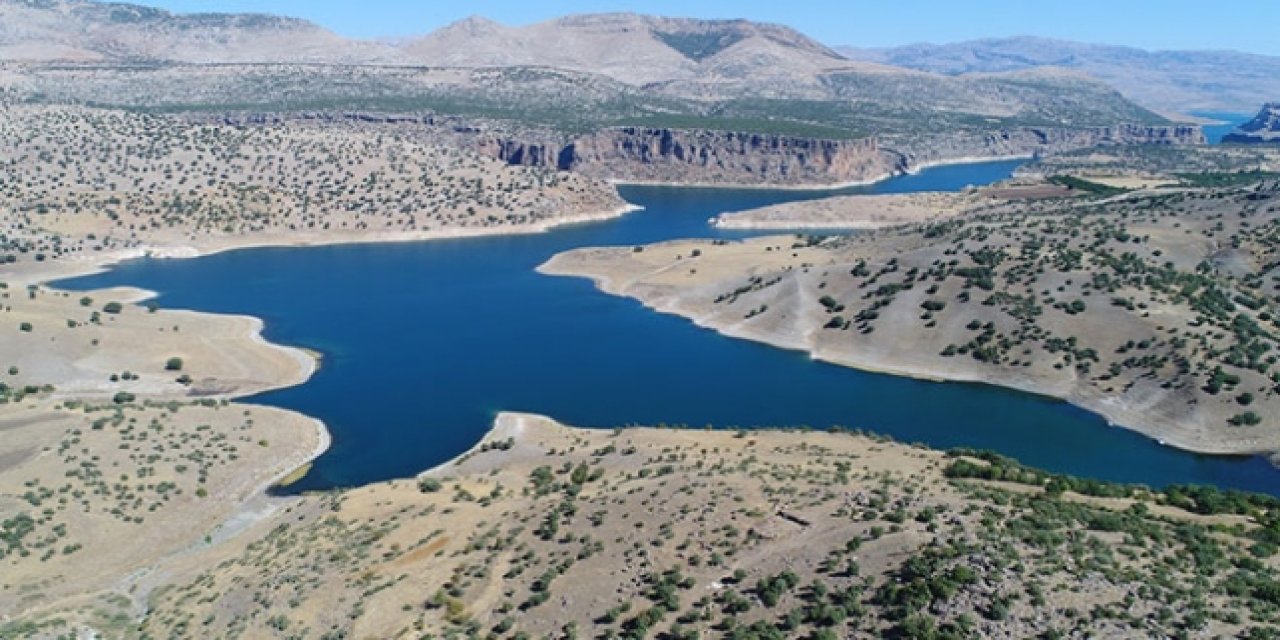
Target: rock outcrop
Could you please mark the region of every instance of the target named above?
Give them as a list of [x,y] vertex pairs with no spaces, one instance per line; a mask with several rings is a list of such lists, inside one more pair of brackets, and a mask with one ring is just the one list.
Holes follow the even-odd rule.
[[1255,118],[1223,138],[1223,143],[1256,144],[1263,143],[1280,144],[1280,102],[1266,103]]
[[[896,170],[894,156],[880,151],[874,138],[836,140],[757,133],[657,128],[622,127],[603,130],[573,139],[552,154],[546,153],[544,157],[555,162],[558,169],[575,171],[597,177],[624,180],[719,184],[821,185],[861,181],[890,175]],[[508,161],[538,159],[539,149],[535,147],[522,155],[518,151],[507,157]]]
[[618,181],[726,185],[827,186],[874,181],[937,163],[1019,156],[1032,156],[1104,145],[1160,144],[1165,145],[1204,144],[1204,134],[1198,126],[1122,124],[1108,127],[1076,128],[1026,127],[992,131],[957,130],[928,135],[892,135],[845,139],[816,138],[781,134],[650,127],[613,127],[575,136],[547,130],[426,113],[404,114],[357,111],[319,111],[283,113],[240,113],[193,117],[223,124],[258,126],[293,121],[308,121],[355,126],[392,126],[413,128],[434,142],[470,149],[513,165],[548,168]]
[[1199,126],[1119,125],[1094,128],[1022,128],[990,132],[948,132],[924,138],[873,137],[843,140],[808,138],[772,134],[628,127],[608,129],[569,140],[559,147],[547,140],[489,139],[478,143],[479,150],[513,164],[544,165],[579,172],[593,177],[630,181],[797,186],[802,185],[834,185],[875,180],[914,170],[931,163],[1015,156],[1031,156],[1103,145],[1158,144],[1170,145],[1202,144],[1206,141]]
[[1186,125],[1151,125],[1121,124],[1108,127],[1070,128],[1027,127],[990,132],[953,132],[927,138],[913,138],[891,137],[882,141],[882,146],[894,149],[902,155],[901,164],[907,171],[924,165],[962,158],[974,159],[1009,156],[1035,156],[1099,146],[1148,144],[1171,145],[1205,144],[1206,140],[1201,127]]

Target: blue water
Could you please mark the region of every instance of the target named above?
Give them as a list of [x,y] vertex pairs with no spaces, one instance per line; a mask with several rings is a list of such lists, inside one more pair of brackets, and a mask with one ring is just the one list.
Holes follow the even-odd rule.
[[1223,137],[1231,132],[1241,125],[1253,119],[1256,114],[1247,114],[1216,112],[1197,112],[1192,115],[1224,122],[1224,124],[1212,125],[1206,125],[1202,127],[1209,144],[1219,144]]
[[[1280,493],[1280,474],[1259,458],[1206,457],[1174,451],[1059,401],[987,386],[932,383],[858,371],[812,361],[806,355],[719,336],[684,319],[650,312],[634,301],[601,294],[586,280],[538,275],[533,269],[557,252],[584,246],[639,244],[684,237],[742,237],[750,233],[717,231],[705,222],[718,213],[831,193],[627,187],[622,196],[647,208],[618,220],[566,228],[547,234],[397,244],[243,250],[192,260],[142,260],[125,263],[105,274],[63,282],[59,286],[82,289],[128,284],[159,291],[161,306],[255,315],[265,319],[269,341],[315,348],[324,354],[323,368],[305,385],[257,396],[253,401],[297,410],[324,420],[335,438],[333,447],[294,490],[327,489],[408,476],[457,455],[482,437],[496,412],[509,410],[545,413],[569,424],[600,427],[659,423],[725,427],[776,425],[861,428],[938,447],[967,446],[997,450],[1038,467],[1090,477],[1155,485],[1192,482]],[[1017,161],[937,168],[850,192],[890,192],[950,189],[1007,178]]]

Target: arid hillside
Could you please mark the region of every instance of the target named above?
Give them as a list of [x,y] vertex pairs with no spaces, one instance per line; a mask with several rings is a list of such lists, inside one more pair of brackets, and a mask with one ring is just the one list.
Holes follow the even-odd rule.
[[192,122],[168,116],[98,109],[9,106],[0,108],[0,168],[0,254],[7,263],[97,263],[132,254],[190,255],[239,246],[416,239],[453,235],[541,231],[560,223],[615,216],[625,207],[611,185],[546,168],[513,166],[466,149],[443,145],[422,132],[349,123],[286,123],[245,126]]
[[1149,637],[1188,634],[1261,637],[1275,632],[1274,506],[1210,492],[1159,494],[1048,477],[999,458],[949,455],[847,433],[694,431],[669,429],[577,430],[534,415],[502,414],[488,437],[461,460],[419,478],[304,499],[249,535],[242,550],[157,593],[139,632],[151,637],[210,635],[225,637],[439,637],[902,638]]
[[[692,240],[637,247],[585,248],[561,254],[542,267],[544,272],[591,277],[606,292],[633,297],[659,310],[679,314],[726,334],[810,352],[819,358],[855,367],[932,378],[987,382],[1065,398],[1171,445],[1211,453],[1280,452],[1280,375],[1274,369],[1278,341],[1276,255],[1280,189],[1265,173],[1188,175],[1189,186],[1132,192],[1075,178],[1060,179],[1068,197],[1008,200],[954,195],[953,208],[916,223],[848,236],[777,236],[736,242]],[[804,222],[808,208],[830,221],[840,207],[859,209],[857,196],[830,203],[791,204],[774,216]],[[719,224],[753,225],[750,212],[720,217]]]

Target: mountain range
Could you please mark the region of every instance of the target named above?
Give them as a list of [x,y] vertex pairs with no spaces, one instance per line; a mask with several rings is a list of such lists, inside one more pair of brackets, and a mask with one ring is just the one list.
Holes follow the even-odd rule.
[[[729,95],[763,98],[822,100],[846,97],[849,75],[880,90],[888,77],[930,86],[920,98],[949,93],[973,77],[981,80],[1010,73],[1030,74],[1036,82],[1054,82],[1072,73],[1102,81],[1142,106],[1165,114],[1199,112],[1253,113],[1260,104],[1280,98],[1280,58],[1227,51],[1147,51],[1130,47],[1087,44],[1033,37],[989,39],[951,44],[919,44],[890,48],[827,47],[789,27],[738,20],[695,20],[620,13],[574,15],[518,28],[475,16],[422,36],[393,42],[345,38],[306,20],[259,14],[181,14],[130,4],[84,0],[0,0],[0,62],[108,64],[313,64],[392,65],[475,68],[543,67],[602,76],[617,82],[686,98],[722,98]],[[939,77],[962,78],[949,84]],[[982,97],[962,90],[966,97]]]
[[778,80],[792,74],[810,75],[826,68],[876,68],[880,65],[853,62],[788,27],[737,20],[692,20],[619,13],[569,16],[524,27],[508,27],[477,15],[420,37],[393,42],[347,39],[306,20],[257,14],[179,14],[143,6],[82,0],[0,0],[0,60],[22,62],[140,63],[285,63],[426,65],[436,67],[546,67],[599,74],[636,85],[767,71]]
[[1280,57],[1228,51],[1148,51],[1131,47],[1082,43],[1034,37],[1012,37],[945,44],[917,44],[888,48],[866,49],[851,47],[837,47],[840,53],[852,59],[949,75],[1008,72],[1051,67],[1075,70],[1108,83],[1136,102],[1149,108],[1177,113],[1208,112],[1252,113],[1263,103],[1280,99]]
[[738,20],[698,20],[619,13],[570,16],[514,28],[476,16],[420,37],[395,42],[350,40],[304,20],[253,14],[178,14],[141,6],[80,0],[0,0],[0,60],[10,63],[4,90],[28,99],[167,110],[222,110],[375,109],[493,117],[567,129],[622,125],[667,126],[806,133],[823,137],[858,137],[874,133],[970,129],[983,131],[1025,127],[1107,127],[1118,123],[1167,124],[1163,118],[1128,101],[1107,86],[1078,73],[1053,69],[953,76],[849,59],[789,27]]

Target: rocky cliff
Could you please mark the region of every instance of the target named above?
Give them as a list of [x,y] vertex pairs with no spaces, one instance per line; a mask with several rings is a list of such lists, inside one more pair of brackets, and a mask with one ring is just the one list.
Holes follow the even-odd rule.
[[482,141],[479,149],[514,164],[550,165],[596,177],[623,180],[718,184],[820,185],[868,180],[892,174],[896,169],[894,156],[881,152],[873,138],[834,140],[755,133],[657,128],[621,127],[608,129],[570,139],[557,147],[546,143],[506,139]]
[[351,126],[398,126],[441,144],[468,148],[511,164],[577,172],[591,177],[624,181],[735,185],[827,186],[876,180],[914,170],[929,164],[1014,156],[1032,156],[1104,145],[1160,144],[1167,145],[1202,144],[1206,141],[1200,127],[1125,124],[1108,127],[1080,128],[1027,127],[992,131],[952,130],[930,135],[891,135],[853,139],[826,139],[776,134],[669,128],[615,127],[575,136],[539,129],[512,127],[505,124],[429,114],[397,114],[352,111],[342,112],[244,113],[215,116],[218,123],[240,125],[269,125],[287,122],[345,123]]
[[962,131],[950,132],[927,138],[888,137],[882,140],[882,147],[891,148],[901,154],[900,164],[907,171],[923,165],[964,158],[975,159],[1008,156],[1035,156],[1099,146],[1148,144],[1171,145],[1204,144],[1206,140],[1200,127],[1181,125],[1148,125],[1122,124],[1108,127],[1067,128],[1028,127],[987,132],[975,131]]
[[1280,143],[1280,102],[1266,104],[1255,118],[1223,138],[1224,143],[1256,144],[1261,143]]
[[1093,128],[1021,128],[988,132],[952,131],[926,137],[893,137],[833,140],[750,133],[627,127],[608,129],[566,141],[558,147],[554,141],[488,137],[478,133],[477,147],[483,152],[511,163],[544,166],[580,172],[595,177],[621,180],[719,184],[830,185],[874,180],[939,162],[1042,154],[1105,145],[1154,144],[1202,144],[1206,141],[1199,126],[1119,125]]

